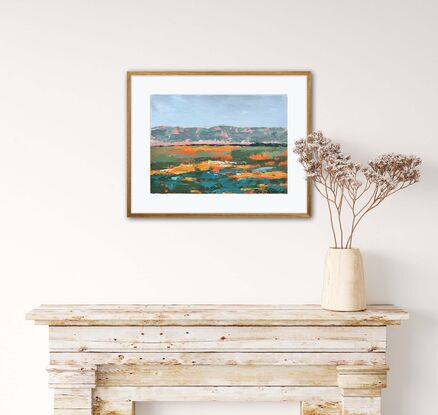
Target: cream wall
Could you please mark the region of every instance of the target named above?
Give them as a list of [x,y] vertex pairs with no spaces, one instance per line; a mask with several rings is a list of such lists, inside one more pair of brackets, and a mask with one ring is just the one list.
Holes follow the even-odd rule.
[[[314,127],[339,140],[354,157],[364,161],[379,153],[394,151],[419,154],[424,160],[422,183],[387,201],[364,222],[355,241],[365,256],[369,302],[395,303],[412,312],[410,321],[389,331],[389,388],[384,394],[385,415],[431,414],[436,403],[438,356],[438,318],[436,262],[438,151],[436,126],[438,9],[435,1],[368,0],[298,0],[218,0],[92,1],[0,0],[0,211],[0,309],[1,336],[0,399],[3,413],[51,413],[51,401],[44,370],[47,363],[47,329],[23,320],[26,311],[41,303],[238,303],[319,303],[324,250],[330,245],[327,214],[320,198],[315,200],[312,220],[127,220],[125,212],[125,71],[137,69],[165,69],[312,70],[314,74]],[[178,410],[154,406],[151,414],[176,415]]]

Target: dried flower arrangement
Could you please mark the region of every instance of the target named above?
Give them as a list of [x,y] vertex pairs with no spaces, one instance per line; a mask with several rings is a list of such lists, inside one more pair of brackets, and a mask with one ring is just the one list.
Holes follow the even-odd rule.
[[[419,166],[422,160],[416,156],[391,153],[379,156],[364,166],[351,160],[351,156],[342,152],[339,144],[334,143],[319,132],[314,132],[306,138],[296,141],[294,151],[299,157],[299,161],[303,166],[306,173],[311,179],[317,191],[326,199],[329,213],[335,248],[351,248],[354,232],[364,216],[380,204],[385,198],[419,181],[420,175]],[[349,219],[345,220],[345,205],[349,214]],[[346,234],[346,221],[351,222]]]

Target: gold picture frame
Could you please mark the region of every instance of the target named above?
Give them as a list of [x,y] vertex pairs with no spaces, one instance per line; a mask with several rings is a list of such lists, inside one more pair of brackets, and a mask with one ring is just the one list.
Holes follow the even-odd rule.
[[141,76],[165,77],[222,76],[268,76],[291,77],[289,76],[305,77],[306,81],[306,113],[307,135],[312,131],[312,73],[309,71],[129,71],[127,74],[127,216],[131,218],[243,218],[307,218],[311,217],[312,211],[312,189],[310,180],[307,178],[306,189],[306,208],[301,212],[277,212],[273,213],[247,212],[237,212],[224,213],[210,212],[202,213],[198,212],[194,213],[180,212],[143,212],[133,211],[132,202],[133,189],[132,176],[132,116],[133,112],[132,99],[132,81],[134,77]]

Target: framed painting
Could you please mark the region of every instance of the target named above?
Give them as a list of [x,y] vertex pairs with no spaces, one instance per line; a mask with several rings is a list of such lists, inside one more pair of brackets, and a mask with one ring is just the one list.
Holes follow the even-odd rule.
[[128,217],[310,217],[310,186],[293,150],[294,141],[307,135],[311,129],[311,72],[144,72],[128,72],[127,98],[128,172]]

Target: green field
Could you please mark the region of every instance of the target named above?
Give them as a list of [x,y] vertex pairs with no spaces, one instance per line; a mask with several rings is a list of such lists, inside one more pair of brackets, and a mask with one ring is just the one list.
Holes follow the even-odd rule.
[[187,145],[159,146],[151,147],[151,193],[195,193],[208,194],[231,193],[287,193],[287,145],[276,145]]

